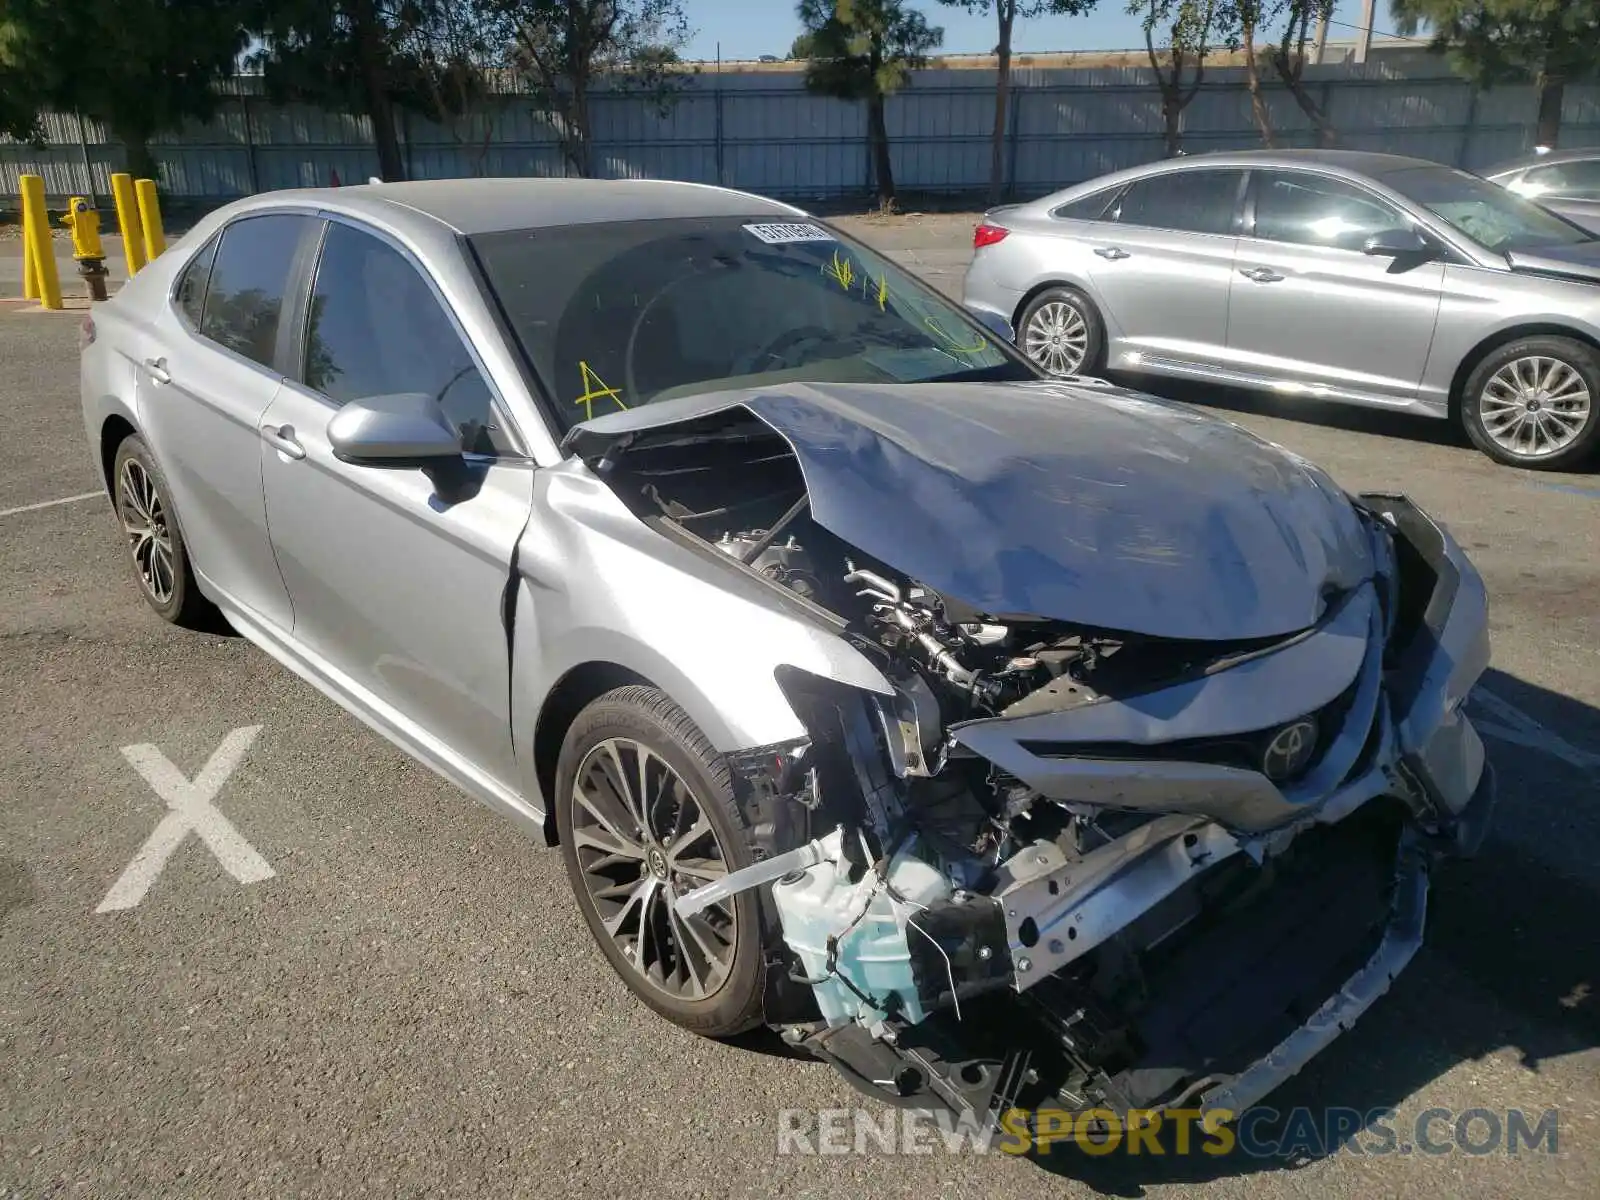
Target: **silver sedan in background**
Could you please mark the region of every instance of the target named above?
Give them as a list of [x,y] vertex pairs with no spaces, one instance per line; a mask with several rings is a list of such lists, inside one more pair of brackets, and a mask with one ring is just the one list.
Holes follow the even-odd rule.
[[1105,176],[1030,203],[991,210],[977,229],[963,299],[974,312],[1011,321],[1026,355],[1054,375],[1112,372],[1193,379],[1457,420],[1478,449],[1501,462],[1530,468],[1572,469],[1592,456],[1600,440],[1600,243],[1582,227],[1479,177],[1427,161],[1365,152],[1308,150],[1213,154],[1162,162]]
[[1483,172],[1484,177],[1559,214],[1593,232],[1600,235],[1600,147],[1554,151],[1533,155],[1501,164]]

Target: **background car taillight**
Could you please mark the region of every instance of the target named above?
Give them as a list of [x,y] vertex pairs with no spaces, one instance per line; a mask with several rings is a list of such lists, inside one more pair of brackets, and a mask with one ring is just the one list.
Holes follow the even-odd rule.
[[96,334],[95,322],[91,316],[85,316],[80,324],[79,331],[79,347],[81,352],[94,343]]
[[1009,229],[984,223],[976,226],[974,231],[973,244],[974,251],[1000,242],[1008,235]]

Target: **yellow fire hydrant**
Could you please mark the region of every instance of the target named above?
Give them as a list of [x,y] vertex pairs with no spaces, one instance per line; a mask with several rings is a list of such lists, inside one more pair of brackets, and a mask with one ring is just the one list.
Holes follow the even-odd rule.
[[103,301],[107,299],[106,281],[108,276],[99,229],[99,214],[84,197],[72,197],[68,204],[68,211],[60,220],[72,232],[73,254],[79,275],[84,279],[91,301]]

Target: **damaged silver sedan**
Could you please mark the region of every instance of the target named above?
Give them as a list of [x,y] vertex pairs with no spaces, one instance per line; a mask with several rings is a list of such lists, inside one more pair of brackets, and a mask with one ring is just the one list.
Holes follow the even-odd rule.
[[650,183],[459,181],[258,197],[213,214],[97,314],[84,348],[84,418],[151,607],[183,624],[208,607],[396,743],[480,799],[559,841],[581,911],[601,950],[633,992],[670,1021],[714,1037],[766,1024],[884,1100],[982,1115],[1009,1107],[1243,1109],[1293,1073],[1376,1000],[1421,944],[1431,863],[1477,849],[1491,815],[1494,780],[1463,704],[1488,661],[1485,587],[1454,541],[1402,495],[1347,495],[1311,464],[1201,412],[1086,379],[1045,380],[1001,338],[879,256],[793,208],[719,189]]

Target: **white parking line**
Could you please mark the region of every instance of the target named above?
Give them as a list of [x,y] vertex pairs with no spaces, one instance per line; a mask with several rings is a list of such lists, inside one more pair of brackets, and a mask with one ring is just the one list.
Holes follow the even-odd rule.
[[197,834],[227,872],[243,885],[275,877],[274,870],[211,802],[243,758],[262,727],[252,725],[231,731],[192,782],[153,745],[145,744],[123,747],[123,756],[167,804],[169,810],[94,911],[103,913],[133,908],[139,904],[171,856],[191,831]]
[[96,491],[62,498],[4,509],[0,509],[0,518],[43,509],[70,504],[105,496],[105,491]]

